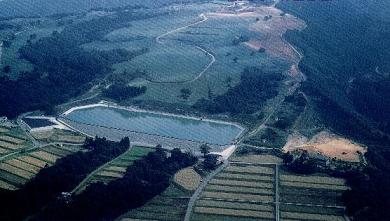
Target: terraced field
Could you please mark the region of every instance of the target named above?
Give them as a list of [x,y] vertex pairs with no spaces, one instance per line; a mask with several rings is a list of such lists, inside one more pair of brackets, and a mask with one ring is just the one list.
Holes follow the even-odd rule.
[[20,128],[14,128],[0,127],[0,157],[13,152],[19,151],[30,146],[31,145],[30,143],[23,133]]
[[280,214],[281,220],[291,221],[292,220],[303,220],[301,221],[309,220],[344,221],[344,208],[341,201],[342,192],[348,189],[343,179],[335,178],[322,175],[313,175],[307,176],[292,174],[282,171],[280,178]]
[[19,188],[27,182],[37,174],[42,168],[53,165],[57,159],[61,158],[68,155],[80,150],[80,148],[75,146],[46,146],[28,153],[25,153],[12,159],[7,160],[0,163],[0,188],[10,190],[15,190]]
[[214,177],[208,184],[198,200],[197,200],[190,219],[194,221],[213,220],[244,221],[259,220],[275,220],[275,165],[249,165],[238,163],[231,163],[228,167]]
[[133,163],[134,161],[139,159],[145,156],[150,152],[154,151],[154,148],[138,146],[133,146],[127,151],[113,160],[94,171],[72,191],[77,194],[80,193],[92,183],[100,182],[107,183],[113,180],[123,177],[126,171],[127,167]]
[[145,205],[137,209],[128,212],[117,219],[117,221],[180,221],[184,218],[188,202],[191,195],[191,192],[184,190],[173,183],[160,195],[155,197]]
[[202,177],[195,171],[193,167],[189,167],[181,170],[175,174],[174,179],[175,183],[185,189],[189,191],[195,191],[198,187],[200,184],[202,180]]
[[86,136],[76,133],[72,131],[57,129],[52,129],[52,130],[33,132],[32,134],[36,139],[45,142],[59,142],[70,143],[81,144],[85,142]]
[[307,175],[292,174],[280,168],[280,159],[276,157],[271,157],[268,155],[245,155],[241,156],[232,156],[230,165],[208,182],[200,196],[196,201],[192,211],[191,218],[192,221],[202,221],[206,220],[221,221],[243,221],[266,220],[289,221],[344,221],[344,207],[341,200],[342,192],[348,189],[343,179],[331,177],[323,174]]

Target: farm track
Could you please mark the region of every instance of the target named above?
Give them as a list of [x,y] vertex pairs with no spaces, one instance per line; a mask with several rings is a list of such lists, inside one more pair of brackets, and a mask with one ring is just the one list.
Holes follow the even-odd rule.
[[[284,101],[286,96],[285,95],[283,99],[282,100],[272,107],[272,110],[259,126],[247,135],[252,136],[256,134],[261,130],[266,128],[266,125],[269,120],[275,113],[280,107]],[[296,64],[298,68],[299,63],[304,57],[304,55],[294,46],[283,37],[283,34],[279,36],[281,40],[293,50],[297,55],[299,59],[298,63]],[[293,87],[291,88],[292,90],[288,92],[288,95],[292,95],[299,87],[301,82],[306,80],[306,76],[299,70],[300,75],[301,77],[297,79],[296,80],[297,87]],[[279,0],[275,0],[271,6],[272,7],[276,8],[276,5],[281,1]],[[306,95],[304,99],[307,99]]]
[[0,162],[12,159],[22,153],[28,153],[33,151],[39,149],[52,145],[61,145],[76,146],[80,146],[83,144],[79,144],[64,142],[55,142],[45,143],[43,144],[36,140],[28,131],[27,126],[22,120],[23,117],[29,114],[30,113],[24,113],[18,117],[16,121],[20,128],[21,128],[28,139],[28,140],[32,142],[32,147],[25,149],[27,148],[22,148],[14,152],[5,155],[0,157]]
[[10,153],[1,157],[0,158],[0,162],[2,162],[8,160],[13,159],[13,158],[18,156],[18,154],[24,153],[28,154],[27,153],[43,148],[44,148],[48,146],[62,145],[71,146],[81,146],[82,144],[69,143],[63,142],[50,142],[52,143],[40,144],[39,146],[35,146],[27,149],[22,149],[22,150]]
[[[211,61],[204,67],[202,71],[197,74],[195,78],[187,80],[177,81],[158,81],[151,79],[145,79],[148,81],[152,83],[171,84],[178,84],[191,83],[195,81],[196,81],[203,76],[216,61],[215,57],[211,52],[200,46],[195,46],[195,48],[201,51],[211,58]],[[165,44],[163,40],[162,39],[167,36],[169,35],[196,25],[206,22],[209,18],[205,15],[200,13],[201,20],[175,29],[167,32],[155,38],[156,42],[163,45]]]
[[185,216],[184,221],[190,221],[191,214],[193,210],[194,205],[196,201],[200,196],[204,189],[207,185],[209,181],[213,178],[224,169],[229,165],[229,160],[228,162],[227,160],[223,162],[223,164],[211,173],[205,178],[203,180],[201,184],[193,194],[190,199],[188,205]]
[[[332,209],[345,210],[345,207],[341,205],[335,205],[324,203],[297,202],[284,202],[281,198],[281,194],[285,194],[281,189],[280,178],[281,180],[279,164],[275,163],[265,164],[250,163],[239,161],[235,161],[233,162],[225,162],[225,168],[220,167],[218,171],[214,171],[214,173],[209,175],[202,185],[204,186],[199,186],[196,192],[192,197],[187,209],[187,213],[197,213],[192,211],[195,209],[195,204],[200,198],[200,196],[207,186],[209,181],[217,174],[221,172],[225,169],[227,165],[231,165],[262,166],[273,166],[274,170],[273,174],[274,180],[274,200],[270,201],[268,200],[246,199],[242,199],[234,198],[228,199],[224,197],[206,197],[204,196],[200,199],[205,200],[209,200],[221,202],[221,204],[225,202],[232,203],[250,203],[260,205],[272,205],[274,208],[274,220],[278,221],[283,220],[285,214],[289,212],[282,208],[286,206],[306,207],[322,209],[320,208]],[[190,221],[190,214],[186,214],[186,218],[185,221]],[[338,216],[343,217],[346,221],[350,220],[344,215],[339,214]],[[226,207],[213,206],[219,208],[224,208]],[[317,215],[321,215],[320,213]]]
[[75,193],[81,188],[95,175],[106,167],[110,164],[124,155],[128,153],[132,147],[131,147],[123,153],[116,157],[99,167],[93,171],[78,184],[70,193],[73,194]]

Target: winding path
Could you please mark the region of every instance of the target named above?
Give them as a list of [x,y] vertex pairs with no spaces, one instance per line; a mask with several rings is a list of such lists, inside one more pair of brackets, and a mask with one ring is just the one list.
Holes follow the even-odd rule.
[[156,42],[160,44],[164,44],[164,42],[160,39],[164,38],[164,37],[174,33],[185,29],[202,23],[208,20],[208,17],[203,14],[200,14],[201,20],[190,24],[182,27],[177,28],[173,30],[167,32],[156,37]]
[[[154,83],[162,83],[171,84],[176,83],[174,84],[181,83],[191,83],[197,80],[202,77],[205,72],[216,62],[216,59],[214,55],[210,52],[206,50],[206,49],[199,46],[194,47],[208,55],[211,59],[211,61],[204,67],[202,71],[197,74],[195,78],[189,80],[177,81],[157,81],[150,79],[145,79],[148,81]],[[175,29],[167,32],[156,37],[155,39],[157,43],[164,45],[165,43],[163,40],[163,38],[169,35],[193,26],[206,22],[209,18],[204,14],[203,13],[198,16],[201,17],[201,20],[181,27]]]

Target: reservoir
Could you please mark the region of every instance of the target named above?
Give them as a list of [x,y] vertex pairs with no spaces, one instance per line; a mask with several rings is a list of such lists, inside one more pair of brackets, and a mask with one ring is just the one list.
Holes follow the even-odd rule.
[[78,108],[68,111],[60,117],[68,123],[72,127],[92,136],[97,135],[102,136],[102,132],[97,133],[103,129],[110,132],[104,135],[110,139],[110,134],[116,131],[126,131],[143,135],[151,135],[190,141],[201,143],[206,143],[223,146],[231,144],[233,140],[239,136],[244,129],[240,126],[230,123],[207,120],[203,120],[181,116],[142,111],[138,110],[124,109],[102,105]]

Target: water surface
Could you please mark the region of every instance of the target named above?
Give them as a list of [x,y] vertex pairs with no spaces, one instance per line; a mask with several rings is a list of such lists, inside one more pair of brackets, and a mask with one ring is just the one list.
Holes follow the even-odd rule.
[[64,117],[70,120],[85,124],[96,125],[105,127],[132,131],[181,139],[220,145],[226,145],[232,142],[240,133],[242,129],[236,126],[231,124],[192,119],[174,116],[169,116],[155,113],[139,112],[107,107],[94,107],[90,108],[75,110]]

